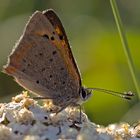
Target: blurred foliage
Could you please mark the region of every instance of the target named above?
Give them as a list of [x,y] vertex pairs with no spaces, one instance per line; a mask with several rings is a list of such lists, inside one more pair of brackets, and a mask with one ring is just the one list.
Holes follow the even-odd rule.
[[[13,47],[15,43],[19,38],[23,31],[23,29],[29,17],[34,11],[39,10],[45,10],[51,8],[55,10],[58,14],[64,26],[68,36],[70,43],[73,47],[72,48],[73,54],[77,61],[83,80],[83,84],[89,87],[98,87],[115,90],[116,91],[126,91],[130,90],[135,92],[134,86],[130,74],[127,63],[116,27],[110,5],[109,1],[103,0],[86,0],[88,1],[80,0],[73,0],[69,1],[63,0],[21,0],[1,0],[0,11],[0,65],[1,69],[4,64],[6,64],[7,58]],[[92,121],[101,124],[106,124],[115,122],[120,121],[123,116],[127,113],[134,104],[135,100],[130,102],[122,99],[101,93],[97,92],[93,92],[93,97],[89,101],[84,104],[85,110]],[[140,47],[138,47],[140,44],[140,39],[139,41],[140,33],[139,27],[140,25],[140,18],[138,18],[140,14],[140,1],[138,0],[130,1],[132,0],[124,0],[126,1],[117,0],[118,5],[121,16],[124,23],[125,29],[127,32],[127,36],[135,66],[138,80],[140,79],[140,64],[139,57]],[[15,95],[23,89],[17,84],[16,84],[12,78],[0,72],[0,88],[1,102],[4,102],[10,100],[11,96]],[[126,121],[126,118],[133,118],[130,116],[134,113],[128,113],[129,117],[124,116]]]

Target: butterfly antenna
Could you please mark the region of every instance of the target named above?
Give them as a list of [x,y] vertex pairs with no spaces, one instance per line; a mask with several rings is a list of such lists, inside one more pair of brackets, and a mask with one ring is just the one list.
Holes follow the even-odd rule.
[[99,88],[86,88],[89,90],[95,91],[93,90],[103,92],[109,94],[122,98],[129,100],[131,100],[132,96],[134,96],[134,93],[130,92],[132,91],[124,92],[124,93],[110,90]]

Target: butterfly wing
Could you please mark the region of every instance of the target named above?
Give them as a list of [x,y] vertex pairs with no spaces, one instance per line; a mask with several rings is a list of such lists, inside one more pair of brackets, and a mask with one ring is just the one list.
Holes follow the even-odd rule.
[[81,84],[81,80],[79,71],[71,51],[69,43],[64,29],[62,24],[60,20],[53,10],[49,10],[46,12],[44,12],[44,14],[49,20],[55,29],[56,33],[57,34],[59,38],[58,38],[57,42],[55,42],[56,47],[58,42],[59,44],[60,42],[60,46],[64,48],[61,51],[63,55],[65,62],[72,77],[80,84]]
[[71,51],[64,29],[59,19],[52,9],[48,11],[43,13],[38,11],[34,13],[27,24],[24,32],[16,46],[9,57],[9,60],[7,64],[4,68],[4,72],[14,77],[18,83],[26,89],[31,91],[35,93],[48,98],[53,99],[54,104],[60,106],[67,106],[65,105],[77,102],[79,95],[79,90],[81,86],[81,82],[80,75]]

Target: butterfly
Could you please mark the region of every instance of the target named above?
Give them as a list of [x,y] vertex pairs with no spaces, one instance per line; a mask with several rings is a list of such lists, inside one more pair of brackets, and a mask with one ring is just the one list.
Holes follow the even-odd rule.
[[79,105],[82,101],[86,101],[91,95],[93,90],[97,90],[112,94],[128,99],[130,99],[131,94],[116,93],[112,91],[98,88],[85,88],[82,84],[80,73],[75,60],[74,59],[65,31],[59,18],[53,10],[49,8],[49,10],[41,12],[37,11],[32,15],[27,24],[22,35],[16,45],[9,57],[8,63],[4,68],[4,72],[14,77],[17,83],[19,83],[21,86],[35,94],[41,99],[51,99],[54,105],[61,107],[61,110],[66,108],[68,106],[74,106]]

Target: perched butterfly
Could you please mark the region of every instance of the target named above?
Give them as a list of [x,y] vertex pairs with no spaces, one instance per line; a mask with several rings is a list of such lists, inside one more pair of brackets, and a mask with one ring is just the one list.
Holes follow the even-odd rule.
[[9,55],[9,60],[7,64],[4,68],[4,72],[14,77],[19,84],[26,89],[40,96],[39,99],[52,99],[54,105],[61,107],[63,109],[70,105],[71,106],[75,106],[81,102],[79,101],[85,101],[90,97],[92,90],[98,90],[128,99],[130,99],[131,93],[118,93],[113,91],[97,88],[87,88],[83,87],[81,81],[80,74],[73,56],[69,45],[68,40],[61,22],[58,17],[53,10],[48,10],[42,12],[36,11],[32,16],[28,22],[26,26],[23,34],[13,50],[10,56]]

